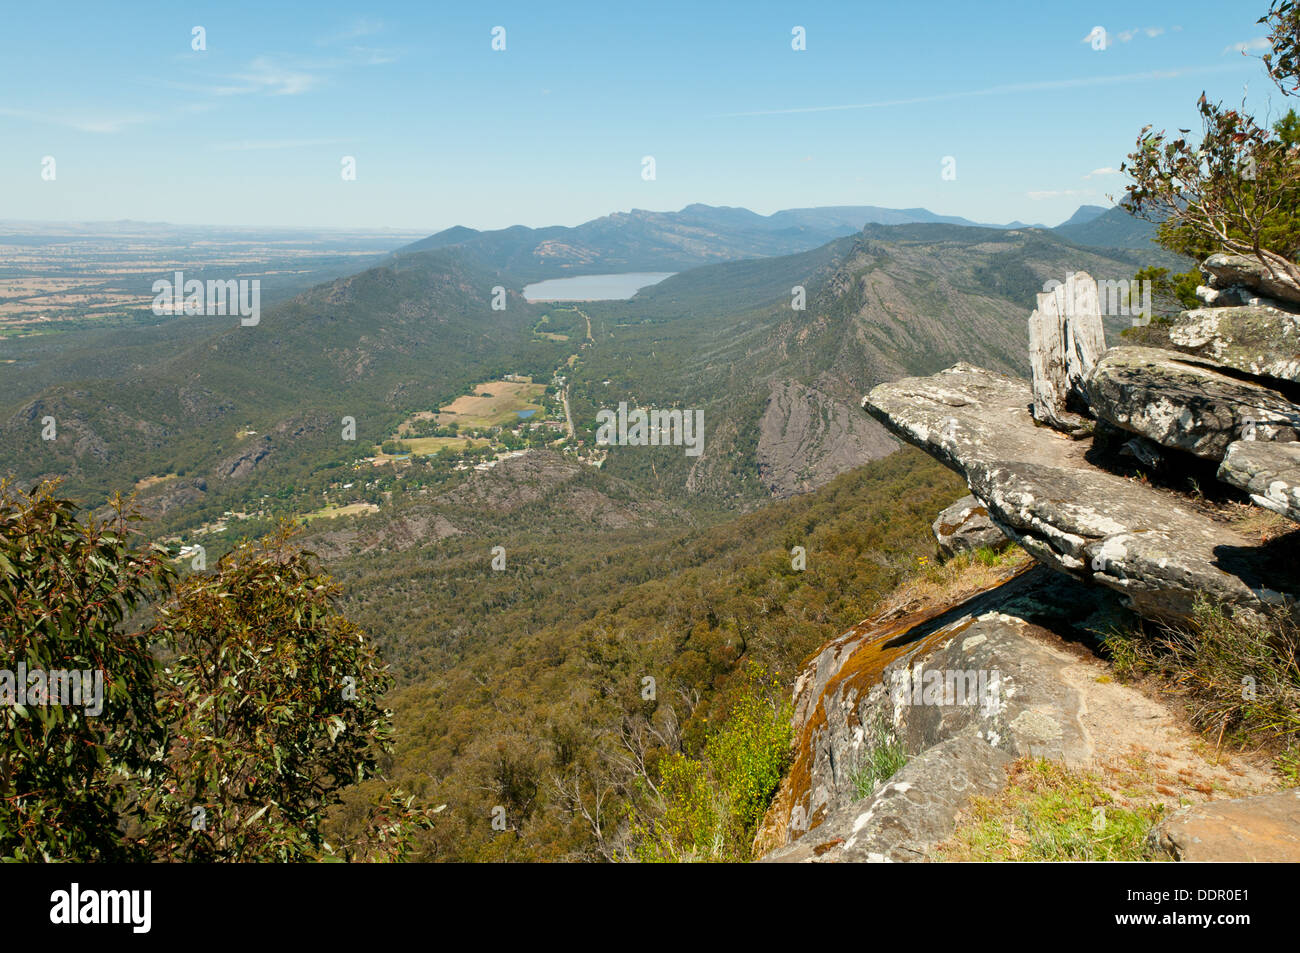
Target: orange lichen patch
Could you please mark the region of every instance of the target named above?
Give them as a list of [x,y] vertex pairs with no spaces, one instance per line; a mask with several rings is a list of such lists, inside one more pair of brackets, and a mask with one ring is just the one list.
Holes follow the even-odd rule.
[[814,849],[814,855],[820,856],[837,846],[845,842],[844,838],[836,838],[828,842],[818,845]]
[[[809,663],[832,653],[839,664],[817,698],[810,697],[816,682],[810,677],[805,688],[796,691],[794,759],[753,843],[757,857],[787,843],[790,820],[797,807],[808,814],[815,739],[827,723],[824,701],[829,698],[860,698],[881,682],[885,669],[896,660],[915,652],[920,652],[961,632],[973,622],[974,612],[963,611],[970,603],[1024,575],[1034,564],[1026,563],[1002,570],[995,581],[957,600],[904,612],[892,607],[858,624],[824,646]],[[821,808],[807,820],[810,830],[821,824],[826,812]]]

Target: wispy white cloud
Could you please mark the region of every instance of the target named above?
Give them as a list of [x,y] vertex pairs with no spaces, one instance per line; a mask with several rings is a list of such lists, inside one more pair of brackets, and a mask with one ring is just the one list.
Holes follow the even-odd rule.
[[120,132],[132,126],[157,121],[159,117],[154,115],[131,115],[109,116],[99,115],[92,117],[29,110],[7,107],[0,107],[0,115],[70,128],[78,131],[101,134],[111,134]]
[[255,58],[242,72],[233,75],[234,84],[214,87],[213,92],[218,95],[260,94],[275,95],[298,95],[309,91],[319,85],[321,77],[314,73],[281,65],[268,56]]
[[346,59],[342,65],[383,65],[397,61],[399,57],[398,53],[391,49],[368,44],[363,45],[353,42],[377,36],[388,31],[388,25],[380,20],[363,17],[358,17],[341,29],[317,40],[317,45],[324,47],[346,47]]
[[185,81],[172,79],[146,80],[154,85],[210,97],[224,97],[250,95],[300,95],[318,87],[324,82],[321,72],[298,67],[288,68],[278,65],[267,57],[259,57],[238,72],[207,81]]
[[1125,83],[1177,78],[1189,75],[1235,71],[1240,66],[1221,65],[1165,70],[1160,70],[1109,76],[1093,76],[1059,80],[1046,80],[997,86],[974,90],[960,90],[941,94],[850,104],[759,110],[721,114],[709,118],[727,118],[872,109],[940,102],[976,97],[1076,88],[1084,88]]
[[397,54],[384,49],[368,47],[351,47],[345,51],[325,57],[298,57],[274,55],[258,56],[236,72],[202,81],[184,81],[172,79],[154,80],[154,84],[211,97],[222,97],[252,95],[275,96],[294,96],[311,92],[326,84],[331,73],[351,67],[383,65],[397,60]]
[[389,49],[374,47],[352,46],[347,50],[356,64],[369,66],[384,65],[395,62],[399,59],[399,54]]
[[349,141],[345,139],[329,138],[312,139],[252,140],[244,140],[215,145],[214,150],[219,151],[253,151],[276,150],[311,147],[340,144]]
[[1121,170],[1111,167],[1104,167],[1093,170],[1082,177],[1085,179],[1091,179],[1095,177],[1114,175],[1118,175],[1122,174]]
[[1223,53],[1236,52],[1243,53],[1267,51],[1271,49],[1271,43],[1267,37],[1258,37],[1250,40],[1230,45],[1224,48]]

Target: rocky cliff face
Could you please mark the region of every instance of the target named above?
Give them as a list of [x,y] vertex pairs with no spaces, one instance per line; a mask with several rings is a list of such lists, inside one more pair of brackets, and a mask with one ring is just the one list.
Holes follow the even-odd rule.
[[863,416],[853,402],[841,400],[824,390],[790,381],[780,381],[774,384],[760,423],[756,458],[761,478],[775,496],[784,497],[817,489],[841,473],[888,454],[897,448],[897,442],[875,421]]
[[[1078,699],[1059,674],[1069,657],[1054,633],[1069,632],[1077,639],[1090,617],[1095,625],[1116,606],[1098,606],[1090,590],[1040,569],[1010,570],[1001,583],[969,599],[923,611],[868,620],[824,648],[806,668],[795,689],[797,736],[796,759],[769,823],[769,839],[792,843],[768,856],[770,860],[917,860],[951,832],[957,812],[972,794],[996,791],[1003,767],[1020,754],[1042,754],[1083,760],[1092,750],[1077,717]],[[892,734],[908,752],[919,752],[890,782],[873,791],[860,790],[859,772],[871,744],[882,730]]]
[[[925,860],[951,832],[970,797],[1000,790],[1007,763],[1029,754],[1076,766],[1150,742],[1188,753],[1198,747],[1169,710],[1131,688],[1113,684],[1093,654],[1102,632],[1133,614],[1166,623],[1186,622],[1204,597],[1250,610],[1300,602],[1300,529],[1268,540],[1166,477],[1192,472],[1245,492],[1241,500],[1300,520],[1300,393],[1296,389],[1298,296],[1244,262],[1209,259],[1203,298],[1220,306],[1183,313],[1172,325],[1146,334],[1144,344],[1105,349],[1094,288],[1066,292],[1082,309],[1041,297],[1031,321],[1033,384],[962,363],[934,375],[879,385],[862,405],[891,432],[927,451],[965,477],[973,496],[962,512],[984,511],[993,525],[1037,560],[982,592],[929,610],[868,620],[820,650],[795,685],[796,757],[757,841],[769,861]],[[1180,814],[1152,835],[1151,850],[1205,860],[1205,838],[1224,845],[1216,858],[1278,859],[1300,841],[1300,816],[1287,798],[1217,803],[1204,811]],[[864,784],[863,765],[885,736],[911,755],[886,783]],[[1225,758],[1221,764],[1251,793],[1277,786],[1268,776]]]

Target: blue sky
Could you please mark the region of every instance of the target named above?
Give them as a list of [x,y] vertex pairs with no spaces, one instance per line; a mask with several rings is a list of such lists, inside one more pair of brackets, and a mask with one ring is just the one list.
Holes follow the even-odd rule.
[[[121,219],[217,224],[419,228],[571,224],[627,208],[676,209],[693,202],[745,206],[766,214],[781,208],[839,204],[921,207],[987,222],[1060,222],[1077,207],[1122,194],[1124,178],[1113,173],[1145,123],[1168,128],[1193,125],[1198,94],[1248,104],[1257,115],[1285,111],[1257,58],[1265,2],[975,2],[703,3],[331,3],[309,3],[115,4],[9,5],[0,51],[0,218],[69,221]],[[791,50],[792,27],[806,28],[806,51]],[[342,181],[344,155],[356,157],[356,181]],[[190,49],[195,25],[206,30],[206,51]],[[40,179],[45,155],[56,159],[55,181]],[[495,25],[505,27],[505,52],[490,48]],[[642,179],[642,156],[655,157],[656,179]],[[1099,52],[1087,38],[1100,25],[1109,35]],[[945,156],[956,159],[956,180],[940,177]]]

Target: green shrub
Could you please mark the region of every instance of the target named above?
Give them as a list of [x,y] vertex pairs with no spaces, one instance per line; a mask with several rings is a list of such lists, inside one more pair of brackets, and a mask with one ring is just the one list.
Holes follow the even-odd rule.
[[[375,774],[377,756],[388,741],[391,715],[378,702],[392,682],[363,634],[334,607],[340,589],[322,573],[312,557],[292,546],[289,526],[261,541],[245,544],[221,559],[213,572],[187,576],[161,616],[176,651],[159,683],[159,706],[171,730],[160,789],[150,793],[148,827],[160,856],[181,860],[306,860],[323,853],[322,819],[344,786]],[[192,823],[197,807],[204,822],[200,830]]]
[[637,857],[649,861],[678,861],[725,859],[726,837],[726,806],[712,780],[704,763],[679,754],[672,754],[662,761],[660,791],[664,804],[662,817],[652,830],[644,831],[638,841]]
[[709,735],[698,759],[675,752],[660,761],[659,797],[662,803],[658,815],[633,821],[633,854],[642,861],[680,861],[699,860],[744,861],[752,859],[752,840],[789,763],[792,738],[791,707],[777,683],[755,666],[750,668],[744,688],[732,705],[722,726]]
[[[136,517],[117,499],[107,520],[96,520],[45,482],[28,495],[0,486],[0,861],[404,859],[412,851],[412,831],[427,824],[430,814],[401,793],[381,786],[360,816],[364,840],[327,845],[321,832],[325,812],[353,782],[372,776],[388,739],[391,715],[378,702],[391,683],[368,639],[334,607],[340,590],[318,567],[313,557],[291,545],[289,528],[223,556],[212,572],[194,572],[177,584],[165,550],[143,544],[129,526]],[[69,699],[17,697],[15,672],[88,673]],[[86,704],[85,683],[102,685]]]
[[[145,545],[131,526],[133,518],[117,498],[106,521],[83,517],[75,503],[58,497],[55,483],[40,484],[29,495],[0,482],[0,668],[8,672],[0,705],[0,858],[16,860],[123,860],[138,857],[138,850],[123,839],[120,828],[130,802],[120,777],[145,770],[165,730],[154,705],[156,663],[148,648],[159,632],[128,621],[154,595],[168,591],[172,577],[163,550]],[[56,698],[20,701],[29,686],[16,684],[24,667],[27,672],[94,672],[101,681],[101,698],[90,703],[60,705]]]

